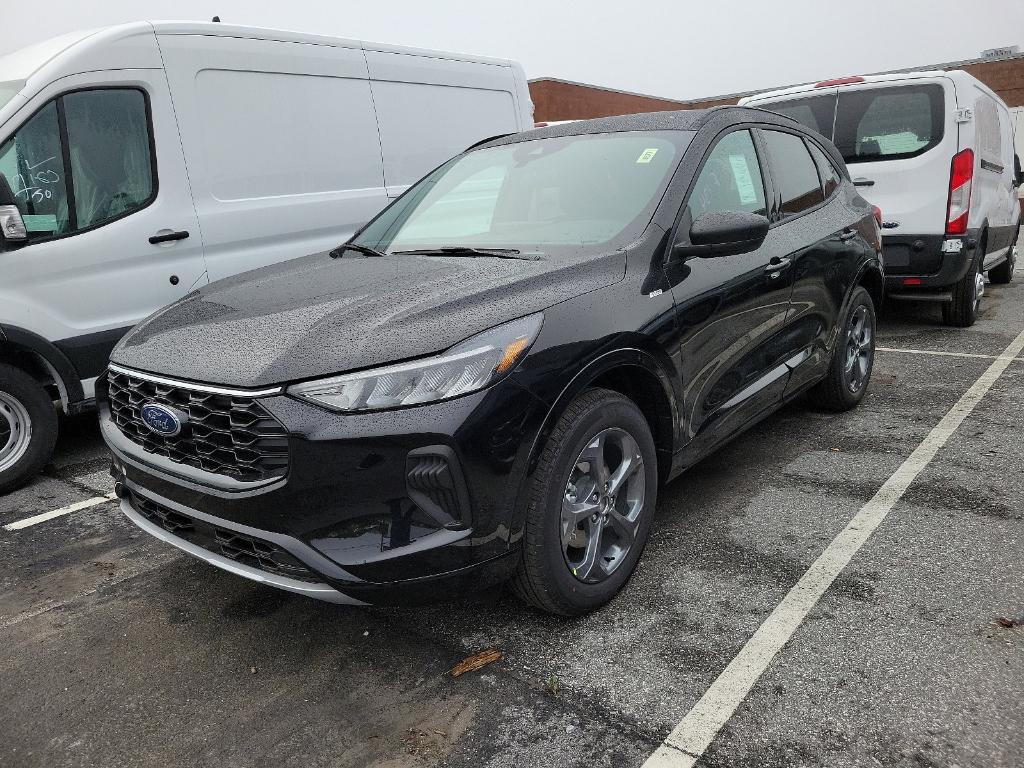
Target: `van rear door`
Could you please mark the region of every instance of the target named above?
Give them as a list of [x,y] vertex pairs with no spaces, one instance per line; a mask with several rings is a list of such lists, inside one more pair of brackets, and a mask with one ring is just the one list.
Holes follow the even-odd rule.
[[[958,150],[958,133],[956,121],[956,95],[951,80],[941,77],[889,83],[868,83],[848,86],[840,89],[833,138],[863,196],[883,211],[885,234],[915,236],[944,234],[951,158]],[[886,251],[887,266],[905,266],[897,261],[910,255]]]

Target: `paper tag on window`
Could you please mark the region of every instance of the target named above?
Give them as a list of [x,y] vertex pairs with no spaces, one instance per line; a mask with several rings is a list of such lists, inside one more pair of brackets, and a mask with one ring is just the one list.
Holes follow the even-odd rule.
[[649,164],[659,150],[656,148],[646,148],[639,156],[636,161],[637,164]]
[[752,177],[747,162],[746,157],[742,155],[730,155],[729,160],[737,187],[741,204],[750,204],[757,202],[757,197]]

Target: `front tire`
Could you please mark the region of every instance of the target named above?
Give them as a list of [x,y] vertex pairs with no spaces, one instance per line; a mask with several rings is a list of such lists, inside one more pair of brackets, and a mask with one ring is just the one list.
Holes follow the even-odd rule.
[[526,602],[549,613],[570,616],[588,613],[610,601],[628,581],[645,546],[657,499],[658,482],[656,450],[649,425],[637,405],[617,392],[594,388],[583,393],[569,405],[552,432],[540,458],[530,487],[521,561],[512,583],[513,591]]
[[5,493],[18,487],[38,473],[49,460],[56,442],[58,431],[58,418],[52,401],[40,384],[22,370],[6,364],[0,364],[0,493]]
[[875,346],[876,315],[873,302],[869,293],[863,286],[855,289],[844,317],[826,377],[809,391],[808,396],[812,403],[822,409],[835,412],[847,411],[857,406],[865,395],[871,376]]

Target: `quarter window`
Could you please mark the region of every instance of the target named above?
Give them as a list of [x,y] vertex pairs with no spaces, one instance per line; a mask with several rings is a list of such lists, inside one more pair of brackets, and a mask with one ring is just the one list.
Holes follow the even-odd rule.
[[771,160],[772,175],[779,201],[779,213],[782,220],[794,216],[821,203],[824,199],[817,170],[802,138],[797,135],[768,130],[764,134]]
[[765,193],[761,171],[754,145],[749,131],[743,130],[729,133],[717,144],[708,157],[695,183],[687,204],[691,221],[708,212],[742,211],[766,215]]
[[[0,147],[0,171],[10,187],[32,240],[64,235],[101,225],[144,207],[153,198],[155,176],[145,98],[141,91],[130,89],[100,89],[69,93],[54,100],[40,110]],[[61,140],[62,124],[67,143]]]
[[816,161],[821,178],[824,195],[826,200],[830,197],[839,185],[842,178],[832,162],[823,151],[811,142],[808,142],[812,155]]

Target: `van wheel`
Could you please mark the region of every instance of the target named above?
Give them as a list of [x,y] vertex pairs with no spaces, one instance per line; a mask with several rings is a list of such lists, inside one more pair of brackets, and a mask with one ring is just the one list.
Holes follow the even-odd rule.
[[989,279],[995,284],[1008,284],[1012,281],[1017,259],[1017,249],[1016,244],[1018,240],[1020,232],[1019,227],[1011,244],[1009,253],[1007,259],[999,265],[988,272]]
[[821,409],[837,412],[853,409],[863,399],[871,377],[875,347],[876,318],[873,301],[868,291],[862,286],[855,289],[841,327],[826,377],[808,391],[808,397],[812,404]]
[[58,417],[52,401],[37,381],[20,369],[0,363],[0,493],[5,493],[19,486],[39,472],[51,457],[58,435]]
[[550,436],[536,468],[529,493],[521,560],[511,588],[523,601],[550,613],[569,616],[587,613],[610,601],[629,579],[644,549],[657,499],[657,461],[652,434],[644,416],[632,401],[613,391],[592,388],[571,402]]
[[[971,327],[975,322],[980,310],[981,300],[984,293],[984,276],[979,270],[979,265],[976,259],[966,275],[952,287],[952,302],[942,304],[942,316],[944,324],[954,327]],[[980,248],[984,254],[984,240]]]

